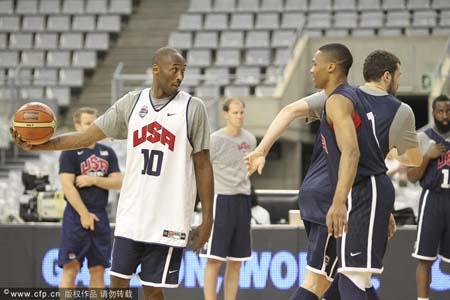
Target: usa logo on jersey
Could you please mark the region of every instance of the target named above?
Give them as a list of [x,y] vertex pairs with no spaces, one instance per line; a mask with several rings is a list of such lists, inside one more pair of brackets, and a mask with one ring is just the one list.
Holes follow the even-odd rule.
[[148,108],[145,104],[144,106],[142,106],[139,112],[139,116],[142,118],[144,118],[148,113]]

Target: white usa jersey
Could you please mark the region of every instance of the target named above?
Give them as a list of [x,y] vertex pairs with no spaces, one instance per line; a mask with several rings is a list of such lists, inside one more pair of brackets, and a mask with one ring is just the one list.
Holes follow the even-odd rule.
[[185,247],[187,243],[191,217],[194,207],[196,192],[196,184],[192,156],[193,149],[188,137],[187,110],[191,95],[181,91],[161,109],[155,110],[150,100],[150,89],[143,89],[130,115],[128,130],[126,171],[124,177],[117,212],[115,235],[141,242],[163,244],[178,247]]

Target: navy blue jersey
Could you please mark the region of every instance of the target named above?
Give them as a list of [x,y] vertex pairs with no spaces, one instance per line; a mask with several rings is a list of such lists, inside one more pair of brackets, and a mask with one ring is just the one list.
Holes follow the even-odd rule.
[[316,223],[322,224],[326,224],[326,215],[331,204],[334,190],[332,190],[327,165],[327,159],[324,151],[323,153],[320,135],[318,135],[315,142],[312,154],[310,167],[309,167],[306,175],[302,183],[299,193],[299,206],[302,219]]
[[431,128],[428,128],[424,133],[432,140],[436,142],[436,144],[442,144],[446,146],[446,152],[440,157],[436,159],[431,160],[428,165],[423,176],[420,181],[420,185],[425,189],[427,189],[439,192],[445,192],[450,193],[450,142],[446,140],[440,135]]
[[[68,173],[76,175],[74,176],[85,175],[107,177],[111,173],[120,172],[117,157],[114,151],[110,147],[97,143],[93,149],[85,148],[77,150],[63,151],[60,156],[59,161],[59,173]],[[78,189],[81,198],[88,210],[93,212],[105,210],[108,200],[108,190],[93,186]]]
[[[374,113],[371,109],[370,103],[372,96],[368,97],[358,92],[358,88],[353,87],[347,84],[343,84],[336,88],[332,95],[337,94],[341,95],[352,101],[354,108],[354,114],[353,119],[356,129],[357,137],[360,153],[360,158],[355,179],[355,184],[370,176],[374,176],[386,173],[387,169],[384,160],[386,154],[380,148],[378,139],[374,134],[377,126],[374,117]],[[327,122],[326,109],[321,121],[320,129],[323,149],[326,154],[332,187],[336,187],[338,176],[338,172],[341,153],[338,147],[336,139],[332,125]],[[389,131],[385,132],[380,132],[381,136],[381,140],[389,140]],[[383,118],[382,108],[377,116]]]

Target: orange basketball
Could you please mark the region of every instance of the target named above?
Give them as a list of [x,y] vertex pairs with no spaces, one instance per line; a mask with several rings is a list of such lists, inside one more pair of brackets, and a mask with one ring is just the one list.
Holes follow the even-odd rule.
[[30,102],[19,108],[15,113],[13,125],[15,129],[23,140],[33,145],[37,145],[42,144],[48,141],[54,133],[56,126],[56,121],[55,116],[51,108],[44,104],[39,102]]

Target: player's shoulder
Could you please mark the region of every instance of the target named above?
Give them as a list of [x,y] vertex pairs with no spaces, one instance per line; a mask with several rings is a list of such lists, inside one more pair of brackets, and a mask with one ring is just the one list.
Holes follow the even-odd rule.
[[244,128],[242,128],[241,131],[242,131],[242,135],[243,135],[247,138],[251,139],[255,139],[256,138],[255,135],[248,130]]
[[224,128],[221,128],[211,133],[211,138],[223,138],[224,136]]

